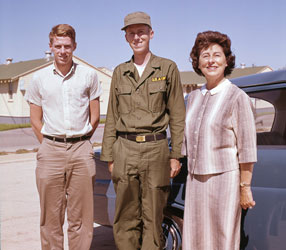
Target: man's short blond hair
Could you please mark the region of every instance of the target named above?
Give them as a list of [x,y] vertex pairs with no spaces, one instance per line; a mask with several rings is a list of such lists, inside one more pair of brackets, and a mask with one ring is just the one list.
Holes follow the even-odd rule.
[[74,44],[75,43],[76,43],[75,39],[76,37],[76,33],[73,27],[67,24],[59,24],[55,26],[54,26],[49,34],[49,39],[51,44],[53,43],[53,39],[55,36],[66,37],[64,36],[70,37]]

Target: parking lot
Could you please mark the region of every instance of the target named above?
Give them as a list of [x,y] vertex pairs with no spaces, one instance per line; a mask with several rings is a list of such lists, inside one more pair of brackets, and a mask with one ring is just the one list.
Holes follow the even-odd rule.
[[[1,232],[0,236],[1,240],[1,250],[40,250],[40,236],[39,223],[40,213],[39,202],[34,173],[36,165],[36,154],[35,152],[20,154],[10,153],[7,155],[0,155],[0,208]],[[32,149],[37,147],[37,141],[32,138],[33,136],[30,129],[26,129],[22,131],[13,131],[17,138],[9,139],[12,131],[8,133],[0,132],[0,152],[6,151],[11,152],[12,150],[25,149],[26,145],[22,142],[26,139],[28,148]],[[113,228],[94,224],[94,235],[91,250],[110,250],[115,249],[112,232]],[[101,126],[91,140],[98,143],[101,142],[103,127]],[[11,139],[11,145],[4,146],[4,138],[6,143]],[[68,249],[67,244],[67,238],[65,238],[65,249]],[[65,221],[64,229],[68,228]],[[17,145],[17,140],[20,145]],[[3,150],[6,148],[10,150]]]

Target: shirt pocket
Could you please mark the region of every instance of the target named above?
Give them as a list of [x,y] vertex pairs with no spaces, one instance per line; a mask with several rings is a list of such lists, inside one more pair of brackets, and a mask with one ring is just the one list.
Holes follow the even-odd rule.
[[131,93],[132,91],[131,86],[127,85],[120,85],[122,86],[118,86],[117,91],[117,96],[119,104],[118,106],[119,112],[123,114],[126,113],[130,113],[131,109]]
[[71,95],[72,102],[71,100],[72,106],[79,107],[83,107],[89,100],[87,93],[87,89],[83,86],[79,86],[72,88],[72,97]]
[[165,103],[167,86],[165,81],[158,81],[160,82],[155,82],[149,83],[149,109],[153,112],[160,112],[165,109],[166,104]]

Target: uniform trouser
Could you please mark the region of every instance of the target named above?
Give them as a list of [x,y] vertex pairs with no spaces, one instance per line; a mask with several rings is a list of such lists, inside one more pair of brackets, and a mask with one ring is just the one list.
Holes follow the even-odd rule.
[[63,234],[63,227],[65,215],[65,211],[67,211],[68,229],[68,242],[70,250],[89,250],[93,235],[93,186],[95,174],[95,162],[91,143],[87,140],[74,143],[63,143],[50,140],[44,138],[37,155],[36,181],[39,194],[41,211],[40,226],[42,250],[60,250],[64,249],[63,244],[64,239]]
[[169,192],[170,169],[169,152],[168,143],[166,139],[152,142],[138,143],[119,137],[113,146],[114,166],[112,174],[116,195],[116,205],[113,229],[116,246],[120,250],[135,250],[140,249],[144,250],[163,249],[164,241],[162,230],[163,210],[166,205]]

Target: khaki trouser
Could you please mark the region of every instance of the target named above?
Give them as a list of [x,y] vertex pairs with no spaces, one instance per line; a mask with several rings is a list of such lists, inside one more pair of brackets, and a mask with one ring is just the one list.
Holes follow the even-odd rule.
[[67,210],[69,250],[89,250],[93,235],[93,186],[95,174],[95,162],[93,158],[93,151],[90,141],[86,140],[75,143],[67,143],[55,142],[44,138],[37,155],[36,181],[40,199],[41,215],[40,224],[42,250],[63,250],[63,227],[65,215],[65,210]]
[[162,249],[164,245],[162,230],[163,210],[166,205],[169,191],[170,168],[168,143],[166,139],[152,142],[138,143],[119,137],[113,146],[114,166],[112,177],[116,193],[116,205],[114,223],[113,227],[116,246],[121,250],[135,250],[140,249],[145,250]]

